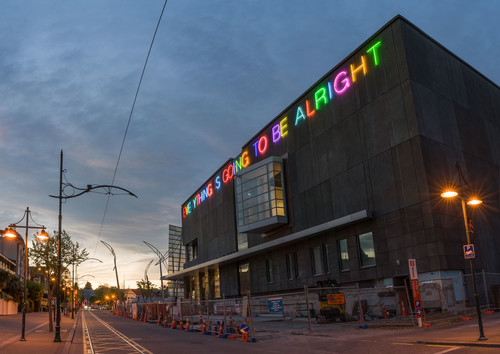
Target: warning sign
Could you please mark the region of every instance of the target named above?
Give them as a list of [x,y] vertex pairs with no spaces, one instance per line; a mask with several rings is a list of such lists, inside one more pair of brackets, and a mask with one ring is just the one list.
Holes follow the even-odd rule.
[[341,293],[337,294],[327,294],[327,303],[330,305],[341,305],[345,304],[345,295]]

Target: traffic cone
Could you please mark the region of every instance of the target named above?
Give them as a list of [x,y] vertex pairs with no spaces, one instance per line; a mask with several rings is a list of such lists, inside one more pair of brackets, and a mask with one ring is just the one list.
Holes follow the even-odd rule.
[[183,326],[183,319],[181,315],[180,318],[178,330],[179,328],[179,330],[183,330],[184,329]]
[[221,338],[221,337],[223,334],[223,321],[220,321],[219,330],[217,337],[217,338]]
[[157,324],[157,326],[161,326],[161,317],[162,316],[158,315]]
[[401,301],[401,307],[402,313],[402,317],[407,317],[407,312],[405,306],[404,301]]
[[210,334],[208,333],[207,332],[206,323],[205,319],[203,319],[202,328],[201,334]]
[[168,327],[168,317],[166,316],[165,315],[164,322],[163,326],[166,328]]
[[172,319],[171,329],[175,329],[176,328],[175,321],[175,314],[174,316],[173,314]]
[[186,324],[185,329],[184,331],[187,332],[189,331],[190,324],[189,317],[188,315],[187,320]]

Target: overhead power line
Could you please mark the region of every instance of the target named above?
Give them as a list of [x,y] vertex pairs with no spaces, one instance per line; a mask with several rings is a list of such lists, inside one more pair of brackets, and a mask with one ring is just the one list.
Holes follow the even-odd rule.
[[[168,0],[165,0],[163,7],[156,26],[151,42],[138,84],[133,102],[124,134],[118,157],[113,176],[111,184],[113,185],[116,177],[124,146],[133,114],[145,72],[149,59],[156,36],[165,10],[166,5]],[[100,227],[98,238],[94,252],[95,253],[101,237],[103,227],[107,213],[108,207],[109,207],[110,195],[108,195],[104,212]]]

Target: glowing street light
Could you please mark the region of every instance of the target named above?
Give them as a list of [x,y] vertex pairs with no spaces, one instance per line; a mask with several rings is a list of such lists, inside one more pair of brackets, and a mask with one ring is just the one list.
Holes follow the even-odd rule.
[[[478,197],[474,195],[472,190],[465,179],[461,170],[460,166],[457,161],[456,167],[458,175],[461,181],[461,183],[454,186],[455,188],[448,188],[441,193],[441,197],[449,199],[457,197],[460,199],[461,203],[467,242],[467,246],[471,245],[470,236],[471,231],[470,229],[469,220],[467,216],[466,204],[472,206],[477,206],[483,203]],[[473,258],[469,258],[470,268],[472,277],[474,297],[476,312],[478,320],[479,334],[479,341],[487,340],[484,334],[483,326],[478,294],[474,266]],[[470,194],[470,196],[467,201],[463,197]],[[455,189],[456,188],[460,193],[458,193]]]
[[[22,331],[20,341],[26,341],[25,334],[26,305],[27,282],[28,260],[28,229],[39,229],[41,230],[36,236],[39,241],[44,242],[48,240],[49,238],[48,234],[45,231],[45,226],[37,224],[33,219],[29,207],[27,207],[22,219],[16,223],[9,225],[2,233],[3,236],[9,238],[16,238],[21,236],[14,230],[17,228],[23,228],[26,230],[25,239],[25,247],[24,278],[24,288],[22,310]],[[29,218],[34,223],[39,226],[29,226]],[[26,226],[17,225],[26,219]]]

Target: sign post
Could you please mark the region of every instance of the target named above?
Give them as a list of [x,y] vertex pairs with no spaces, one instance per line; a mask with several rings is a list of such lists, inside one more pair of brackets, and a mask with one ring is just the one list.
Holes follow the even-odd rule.
[[413,296],[415,311],[416,316],[418,321],[418,326],[422,328],[422,323],[423,311],[420,294],[418,279],[418,275],[416,265],[416,259],[409,259],[409,268],[410,278]]

